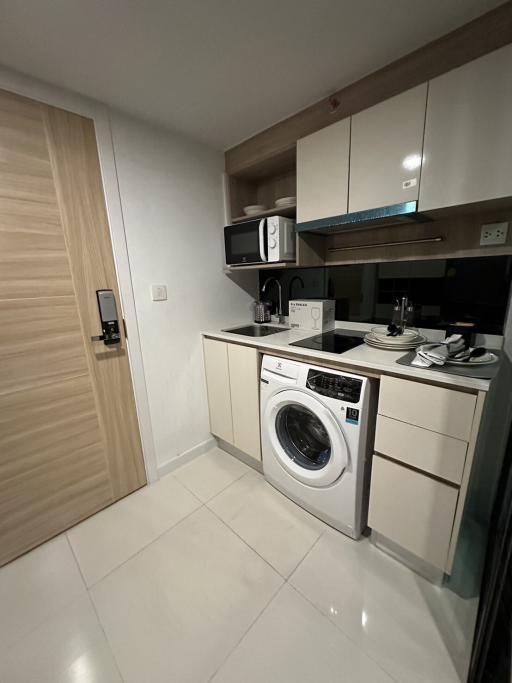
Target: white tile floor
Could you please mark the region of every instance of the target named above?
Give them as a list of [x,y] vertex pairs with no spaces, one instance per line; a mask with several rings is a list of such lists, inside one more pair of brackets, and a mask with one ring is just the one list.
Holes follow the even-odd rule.
[[370,545],[367,539],[357,543],[324,525],[270,487],[259,474],[216,448],[150,487],[143,489],[0,570],[0,683],[200,683],[210,681],[218,683],[456,683],[460,681],[431,614],[431,602],[438,590]]

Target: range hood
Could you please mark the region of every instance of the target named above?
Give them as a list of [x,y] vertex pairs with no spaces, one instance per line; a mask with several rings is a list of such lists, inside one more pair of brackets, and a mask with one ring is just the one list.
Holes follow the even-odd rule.
[[431,218],[417,211],[417,201],[411,201],[368,210],[355,212],[296,224],[296,231],[327,235],[337,233],[375,227],[383,227],[404,224],[430,222]]

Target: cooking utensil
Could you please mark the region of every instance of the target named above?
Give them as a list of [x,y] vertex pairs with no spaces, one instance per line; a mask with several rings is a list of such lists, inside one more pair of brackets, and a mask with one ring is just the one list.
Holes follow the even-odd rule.
[[[375,338],[375,339],[384,343],[407,343],[419,340],[424,340],[417,330],[408,328],[404,329],[400,334],[400,330],[391,324],[389,327],[381,326],[372,327],[370,335]],[[392,335],[387,331],[393,326]]]
[[[497,362],[498,358],[497,355],[483,348],[483,354],[480,350],[475,356],[471,357],[471,351],[467,358],[449,357],[445,359],[445,364],[448,365],[467,366],[468,364],[475,365],[487,365]],[[438,342],[434,344],[424,344],[418,348],[417,355],[433,362],[436,360],[428,354],[429,350],[440,346]],[[477,347],[480,349],[484,347]]]
[[487,353],[487,349],[483,347],[476,347],[471,350],[469,354],[465,359],[464,357],[464,362],[469,362],[471,359],[476,358],[483,356]]
[[266,301],[255,301],[254,318],[254,322],[259,324],[266,323],[271,321],[271,303]]

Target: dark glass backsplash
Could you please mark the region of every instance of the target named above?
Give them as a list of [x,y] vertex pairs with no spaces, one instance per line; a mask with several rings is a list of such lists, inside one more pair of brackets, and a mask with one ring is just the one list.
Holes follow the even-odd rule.
[[[450,323],[466,321],[476,323],[477,331],[492,334],[502,334],[512,274],[512,257],[504,256],[488,257],[364,264],[331,267],[260,271],[260,290],[267,277],[275,277],[281,282],[284,314],[288,315],[288,303],[290,299],[307,299],[328,298],[336,300],[336,319],[363,322],[387,323],[391,319],[393,304],[405,294],[414,302],[417,326],[444,329]],[[277,306],[277,287],[273,283],[261,297],[273,302],[275,311]]]

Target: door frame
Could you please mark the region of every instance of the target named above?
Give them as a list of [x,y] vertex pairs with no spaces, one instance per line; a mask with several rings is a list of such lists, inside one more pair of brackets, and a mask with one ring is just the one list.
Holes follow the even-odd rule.
[[110,120],[110,110],[108,106],[97,101],[89,99],[0,66],[0,88],[91,119],[94,123],[106,206],[121,302],[122,314],[126,324],[127,332],[126,342],[136,405],[147,481],[153,483],[159,479],[144,368],[127,245]]

